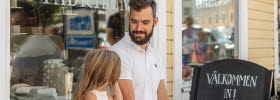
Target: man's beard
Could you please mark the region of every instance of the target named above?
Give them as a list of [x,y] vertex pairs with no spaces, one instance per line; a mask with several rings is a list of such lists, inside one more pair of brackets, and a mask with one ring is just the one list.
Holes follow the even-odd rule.
[[[148,35],[146,31],[139,31],[135,30],[131,31],[133,32],[129,31],[129,35],[131,39],[135,44],[139,45],[143,45],[149,42],[149,41],[153,34],[153,31],[154,27],[153,27],[151,32],[150,32]],[[143,39],[140,38],[142,37],[135,37],[135,33],[140,33],[145,35]],[[130,26],[129,24],[129,28],[130,30]]]

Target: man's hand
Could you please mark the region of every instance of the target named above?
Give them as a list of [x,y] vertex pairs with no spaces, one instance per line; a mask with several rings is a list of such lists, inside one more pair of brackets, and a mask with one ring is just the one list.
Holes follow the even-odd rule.
[[112,90],[114,94],[113,99],[114,100],[123,100],[123,99],[120,88],[119,87],[118,83],[116,83]]
[[157,91],[157,96],[158,100],[170,100],[168,98],[167,91],[165,85],[165,81],[164,80],[160,80],[160,81]]

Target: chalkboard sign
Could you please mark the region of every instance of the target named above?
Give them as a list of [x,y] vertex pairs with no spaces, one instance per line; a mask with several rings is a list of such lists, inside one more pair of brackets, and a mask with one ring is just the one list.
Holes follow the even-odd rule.
[[274,84],[272,84],[274,79],[273,78],[273,71],[267,69],[261,66],[247,61],[230,59],[216,61],[206,64],[200,67],[196,67],[194,70],[194,75],[190,94],[191,94],[190,100],[270,100],[271,95],[273,94],[271,91]]

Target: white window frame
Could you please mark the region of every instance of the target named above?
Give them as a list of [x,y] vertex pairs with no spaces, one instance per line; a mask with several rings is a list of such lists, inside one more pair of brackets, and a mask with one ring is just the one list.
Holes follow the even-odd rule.
[[0,66],[1,64],[0,71],[0,81],[1,79],[0,86],[0,96],[2,100],[9,100],[10,98],[10,0],[5,0],[0,3],[1,14],[2,13],[0,16],[0,22],[2,22],[2,24],[0,24],[0,32],[1,30],[0,37],[0,55],[1,53],[0,60]]
[[[157,7],[157,14],[156,12],[158,19],[158,23],[156,27],[154,29],[154,33],[150,41],[151,44],[153,48],[154,48],[161,54],[164,59],[163,60],[165,66],[166,64],[166,51],[167,53],[166,48],[166,0],[156,0],[157,4],[158,4]],[[167,79],[167,74],[165,70],[165,74],[166,78],[164,79]],[[166,66],[167,67],[166,65],[164,69],[166,70]]]
[[[190,91],[191,85],[190,87],[191,83],[189,82],[183,82],[182,79],[182,59],[182,35],[180,34],[182,30],[181,31],[182,23],[182,0],[173,0],[173,25],[172,29],[173,29],[172,33],[173,37],[173,55],[173,63],[174,69],[173,67],[174,72],[173,76],[174,80],[173,93],[174,100],[182,100],[182,98],[186,98],[181,94],[184,92],[180,91],[184,88],[188,88],[185,90]],[[238,43],[239,47],[238,48],[238,55],[239,59],[246,60],[248,60],[248,1],[246,0],[238,0],[238,13],[237,11],[238,17],[238,29],[239,35],[238,33],[239,38]]]
[[239,40],[238,44],[239,46],[238,50],[238,55],[239,59],[246,60],[248,60],[248,0],[238,0],[238,24]]
[[275,55],[274,53],[275,62],[275,66],[276,78],[280,78],[279,69],[279,56],[278,52],[279,54],[279,50],[278,41],[279,41],[278,36],[278,28],[277,30],[278,26],[278,0],[274,0],[274,47],[275,47],[274,49],[275,53],[274,51]]
[[183,80],[182,82],[182,41],[182,34],[181,36],[182,30],[182,0],[173,0],[173,3],[172,8],[173,6],[172,12],[173,20],[172,27],[173,45],[172,44],[173,52],[173,81],[174,79],[173,86],[173,99],[176,100],[182,100],[182,92],[181,92]]

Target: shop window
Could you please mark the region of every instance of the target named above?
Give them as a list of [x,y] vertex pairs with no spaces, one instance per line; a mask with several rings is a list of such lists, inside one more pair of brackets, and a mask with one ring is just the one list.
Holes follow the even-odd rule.
[[[182,12],[183,10],[182,21],[183,26],[182,33],[182,71],[182,78],[185,82],[191,80],[194,67],[202,66],[203,64],[208,63],[215,60],[226,59],[232,59],[237,58],[236,49],[238,45],[236,40],[238,40],[238,35],[236,27],[237,24],[236,17],[237,14],[236,7],[237,0],[183,0],[183,4],[187,3],[191,3],[193,5],[186,7],[188,6],[183,6]],[[191,10],[185,10],[187,9],[193,9]]]
[[127,27],[128,25],[127,18],[128,10],[127,6],[129,1],[125,0],[110,0],[110,2],[105,2],[92,0],[92,2],[84,2],[87,0],[11,0],[11,9],[10,7],[11,15],[11,59],[11,100],[66,100],[71,99],[79,81],[82,75],[84,58],[88,51],[95,49],[105,49],[115,42],[110,41],[117,41],[123,37],[124,33],[128,31]]

